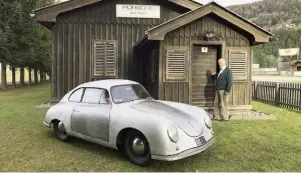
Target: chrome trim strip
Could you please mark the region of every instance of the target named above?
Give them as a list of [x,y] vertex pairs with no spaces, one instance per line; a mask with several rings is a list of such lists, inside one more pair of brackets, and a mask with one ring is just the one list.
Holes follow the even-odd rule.
[[47,127],[51,128],[51,125],[45,121],[43,121],[43,124]]
[[215,140],[214,137],[210,139],[206,144],[202,146],[189,149],[177,154],[173,155],[165,155],[167,156],[161,155],[152,155],[151,158],[155,160],[169,161],[173,161],[178,160],[191,156],[202,152],[209,148],[213,144]]

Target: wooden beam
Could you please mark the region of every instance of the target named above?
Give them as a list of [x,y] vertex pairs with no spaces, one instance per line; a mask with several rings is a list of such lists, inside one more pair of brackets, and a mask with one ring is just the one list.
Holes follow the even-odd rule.
[[47,7],[35,10],[36,15],[36,19],[39,21],[56,22],[56,18],[58,14],[68,11],[72,10],[85,6],[98,2],[103,1],[101,0],[72,0],[65,2]]
[[199,8],[195,10],[191,11],[157,26],[147,31],[149,40],[164,40],[164,38],[167,33],[187,24],[192,22],[211,13],[215,14],[242,29],[254,36],[254,42],[259,43],[264,43],[269,42],[269,39],[270,35],[250,23],[247,22],[235,16],[224,9],[218,6],[213,3]]
[[155,27],[150,30],[147,31],[149,40],[164,40],[165,35],[169,32],[174,30],[197,19],[210,13],[211,13],[211,9],[209,8],[201,8],[198,10],[191,11],[173,19],[169,21]]
[[258,42],[269,42],[269,35],[259,29],[244,21],[237,17],[236,17],[220,8],[216,6],[212,6],[212,9],[213,13],[226,20],[234,24],[240,28],[241,28],[246,31],[250,33],[255,37],[255,41]]
[[181,6],[185,7],[191,10],[194,10],[201,7],[202,5],[191,1],[185,0],[169,0],[169,1]]

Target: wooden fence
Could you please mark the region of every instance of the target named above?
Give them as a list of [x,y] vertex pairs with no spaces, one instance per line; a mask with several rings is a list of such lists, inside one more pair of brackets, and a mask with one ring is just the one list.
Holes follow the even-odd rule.
[[288,83],[260,81],[253,81],[252,84],[252,99],[258,101],[264,102],[265,103],[274,105],[298,111],[301,111],[301,83]]

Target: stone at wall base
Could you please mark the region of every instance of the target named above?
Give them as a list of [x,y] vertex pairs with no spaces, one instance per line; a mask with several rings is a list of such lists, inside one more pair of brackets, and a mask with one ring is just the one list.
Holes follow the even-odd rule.
[[[232,115],[230,119],[231,121],[244,120],[277,120],[277,119],[274,115],[268,114],[261,112],[253,110],[252,112],[246,113],[240,113],[232,114]],[[210,118],[213,119],[213,114],[209,113]]]

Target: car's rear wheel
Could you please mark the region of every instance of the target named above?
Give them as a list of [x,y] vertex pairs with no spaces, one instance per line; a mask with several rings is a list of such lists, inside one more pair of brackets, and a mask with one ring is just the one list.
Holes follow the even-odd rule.
[[146,139],[141,133],[137,131],[132,130],[127,132],[125,141],[124,145],[126,154],[130,161],[134,164],[140,166],[147,166],[151,164],[152,162],[150,150],[148,141]]
[[66,132],[64,124],[60,121],[55,121],[53,124],[53,128],[55,135],[59,140],[63,141],[67,141],[68,137],[67,133]]

